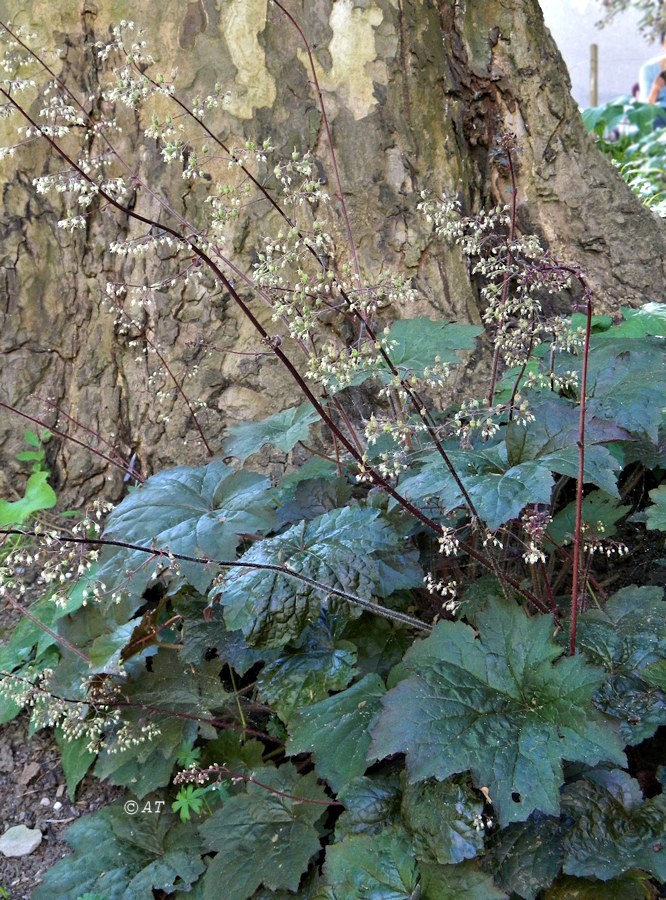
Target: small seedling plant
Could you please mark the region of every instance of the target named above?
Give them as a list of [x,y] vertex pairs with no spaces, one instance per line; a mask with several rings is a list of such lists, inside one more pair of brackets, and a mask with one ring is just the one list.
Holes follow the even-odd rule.
[[[652,897],[666,878],[664,768],[641,763],[662,746],[666,714],[666,628],[662,587],[624,577],[632,548],[625,535],[651,532],[656,546],[666,526],[664,399],[666,306],[652,304],[613,319],[593,314],[595,300],[577,266],[556,259],[516,226],[516,139],[503,133],[496,147],[512,182],[507,206],[468,214],[454,201],[421,195],[417,211],[445,252],[463,252],[481,293],[483,326],[405,316],[416,290],[404,277],[366,272],[356,246],[314,64],[311,75],[329,147],[326,160],[298,155],[275,161],[270,140],[234,148],[220,141],[214,120],[225,90],[203,98],[184,98],[150,58],[144,38],[125,21],[95,51],[111,77],[95,120],[25,34],[5,24],[4,112],[20,121],[20,141],[47,143],[54,167],[34,180],[37,192],[62,198],[61,226],[77,234],[100,209],[123,224],[113,253],[159,260],[154,281],[109,283],[106,300],[118,323],[118,339],[141,345],[187,407],[204,455],[201,463],[144,475],[110,443],[92,448],[128,476],[128,495],[111,510],[100,503],[76,529],[6,526],[2,534],[32,540],[31,558],[43,568],[44,597],[1,651],[3,722],[28,707],[33,729],[55,726],[71,796],[87,771],[127,789],[127,800],[80,819],[67,833],[74,853],[49,871],[35,898],[192,896],[232,900],[292,896],[322,898]],[[206,440],[205,419],[140,319],[156,294],[183,280],[207,279],[231,299],[256,330],[258,351],[288,371],[300,402],[268,418],[232,427],[221,448]],[[194,218],[140,180],[114,144],[125,108],[147,121],[147,145],[203,196]],[[228,255],[223,239],[244,203],[264,203],[278,227],[257,243],[256,266],[248,273]],[[451,377],[485,334],[493,348],[488,384],[475,396],[452,399]],[[259,466],[266,446],[291,455],[295,463],[279,480],[268,479]],[[3,566],[3,595],[21,590],[21,556],[9,554]],[[555,293],[576,306],[568,316],[552,316],[543,303]],[[284,4],[274,4],[302,35]],[[41,107],[32,99],[44,77]]]

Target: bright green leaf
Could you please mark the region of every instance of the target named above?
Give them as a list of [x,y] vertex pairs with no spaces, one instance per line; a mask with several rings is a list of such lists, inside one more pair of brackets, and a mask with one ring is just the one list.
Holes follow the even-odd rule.
[[614,327],[612,334],[616,337],[630,337],[641,338],[646,335],[666,337],[666,304],[653,302],[649,302],[636,309],[622,308],[623,321]]
[[41,471],[32,473],[27,482],[24,497],[17,501],[8,501],[0,498],[0,526],[21,525],[32,515],[37,512],[54,507],[57,502],[57,497],[54,491],[48,483],[49,472]]
[[24,451],[17,453],[15,458],[19,461],[42,463],[45,459],[45,450],[41,449],[40,450]]
[[201,787],[196,787],[190,783],[181,787],[177,795],[176,799],[171,805],[172,810],[179,814],[181,821],[190,821],[193,812],[196,816],[201,812],[205,801],[206,789]]

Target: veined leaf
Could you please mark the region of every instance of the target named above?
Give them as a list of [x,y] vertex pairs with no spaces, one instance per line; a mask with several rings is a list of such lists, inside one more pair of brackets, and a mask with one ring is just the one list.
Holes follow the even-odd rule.
[[654,900],[653,886],[647,874],[639,871],[632,871],[619,878],[603,882],[596,879],[586,879],[562,876],[544,893],[544,900],[598,900],[602,895],[605,900]]
[[192,743],[199,733],[212,738],[216,733],[210,724],[196,720],[211,718],[214,712],[232,704],[233,696],[224,691],[219,678],[221,662],[216,659],[195,669],[178,665],[167,651],[163,651],[152,659],[152,669],[123,685],[123,698],[128,706],[122,711],[125,733],[141,735],[143,726],[149,721],[159,730],[135,746],[121,740],[117,732],[108,735],[95,767],[95,774],[101,778],[108,778],[112,783],[129,785],[135,795],[141,798],[168,783],[183,743]]
[[[502,447],[488,451],[458,451],[449,454],[461,481],[481,518],[493,532],[508,520],[518,517],[522,509],[529,503],[549,503],[554,480],[549,467],[539,461],[528,461],[515,466],[507,465]],[[438,505],[445,513],[466,505],[462,492],[451,474],[443,465],[438,456],[432,464],[423,469],[418,475],[405,478],[401,484],[401,493],[412,501],[422,501],[427,505],[429,498],[436,497]]]
[[[427,377],[427,370],[442,364],[449,366],[457,364],[461,361],[457,351],[474,349],[476,338],[484,331],[480,326],[434,321],[425,317],[399,320],[391,325],[386,339],[392,348],[388,350],[389,358],[402,377],[413,375],[420,378]],[[342,387],[358,386],[371,377],[375,377],[387,384],[394,376],[382,358],[364,361],[354,379],[332,388],[334,392]]]
[[629,586],[615,593],[606,603],[603,609],[588,609],[579,619],[578,644],[590,661],[605,668],[609,674],[595,697],[598,708],[622,722],[621,733],[626,743],[635,744],[653,735],[659,725],[666,724],[666,694],[643,678],[643,671],[652,664],[666,659],[666,605],[662,588]]
[[363,674],[376,673],[385,678],[393,667],[401,661],[406,651],[414,640],[408,630],[378,616],[364,613],[361,617],[350,622],[342,635],[355,645],[357,653],[357,663]]
[[200,828],[206,847],[217,852],[206,873],[204,897],[208,900],[219,900],[222,885],[225,900],[247,900],[261,884],[273,890],[285,889],[295,891],[311,857],[321,849],[315,824],[327,809],[327,796],[317,784],[313,773],[301,778],[289,763],[278,768],[263,768],[253,772],[253,781],[247,784],[247,791],[229,798]]
[[[416,552],[409,549],[375,509],[347,508],[333,510],[309,522],[302,522],[276,537],[257,542],[241,559],[242,563],[281,565],[318,582],[369,600],[374,596],[385,597],[397,590],[414,586],[423,580]],[[342,608],[349,617],[359,616],[361,610],[336,599],[329,599],[323,589],[274,571],[233,568],[229,572],[224,583],[210,591],[210,597],[218,597],[225,608],[225,619],[230,630],[242,630],[249,642],[269,647],[282,646],[300,635],[307,623],[317,619],[323,606],[334,612]]]
[[437,356],[442,364],[455,364],[461,362],[457,351],[474,349],[478,336],[484,331],[481,326],[456,323],[444,323],[422,317],[418,318],[398,320],[391,325],[387,339],[389,343],[395,344],[389,355],[395,367],[422,378],[425,368],[435,366]]
[[662,422],[659,427],[657,440],[653,442],[646,438],[633,441],[623,447],[624,462],[626,466],[634,462],[638,462],[646,469],[666,468],[666,413]]
[[513,892],[525,900],[534,900],[541,890],[549,886],[560,872],[564,853],[562,842],[564,829],[559,819],[536,811],[525,822],[514,823],[492,835],[489,848],[489,858],[490,868],[498,884],[509,892]]
[[376,835],[389,824],[396,824],[400,815],[400,800],[401,794],[399,778],[394,774],[386,775],[360,776],[349,780],[338,793],[338,800],[343,803],[345,810],[337,821],[335,831],[336,839],[340,841],[347,835],[361,834]]
[[203,747],[201,762],[202,767],[210,765],[222,764],[234,773],[249,774],[249,772],[262,766],[265,747],[256,739],[245,739],[239,731],[221,730],[216,739],[207,741]]
[[422,878],[421,883],[423,900],[471,900],[506,900],[508,895],[497,886],[490,875],[483,871],[476,862],[470,860],[456,865],[420,864]]
[[183,615],[182,646],[179,656],[183,663],[190,663],[197,666],[205,659],[209,651],[214,650],[221,659],[242,676],[259,662],[276,659],[278,651],[250,648],[240,631],[230,632],[224,622],[224,610],[218,605],[207,608],[207,601],[198,596],[193,598],[180,597],[178,593],[174,599],[174,610]]
[[[622,467],[609,451],[607,447],[588,443],[585,448],[584,469],[584,483],[593,484],[608,494],[614,496],[619,496],[617,484],[617,476]],[[579,462],[578,448],[574,446],[539,457],[539,461],[555,473],[577,479]]]
[[412,835],[417,859],[444,864],[456,864],[475,857],[484,847],[484,829],[480,819],[485,803],[460,779],[448,779],[443,782],[430,780],[413,785],[406,784],[402,802],[402,814],[404,823]]
[[67,784],[68,796],[74,801],[76,789],[90,768],[96,757],[96,753],[92,752],[88,749],[89,740],[87,736],[76,738],[65,738],[61,729],[56,729],[56,740],[61,752],[61,761]]
[[276,491],[276,499],[281,502],[276,514],[279,525],[293,524],[305,519],[310,520],[335,508],[339,508],[347,505],[352,495],[352,485],[345,477],[333,478],[329,476],[320,478],[310,478],[300,481],[291,489],[284,492],[287,496],[283,498]]
[[267,663],[256,678],[260,697],[274,709],[286,723],[296,710],[307,707],[327,697],[330,692],[343,690],[358,673],[356,666],[356,650],[351,642],[338,639],[330,625],[328,616],[323,612],[318,622],[308,627],[298,641],[298,645],[286,648],[277,658]]
[[337,791],[355,777],[363,774],[369,765],[367,755],[370,744],[370,727],[381,709],[380,699],[385,693],[384,684],[376,674],[367,676],[344,691],[306,708],[294,715],[289,724],[290,737],[287,746],[288,753],[295,754],[308,752],[313,754],[317,771]]
[[646,336],[638,340],[629,338],[603,339],[594,346],[589,358],[588,383],[591,397],[588,403],[589,415],[611,420],[638,437],[647,436],[654,444],[657,440],[659,427],[662,423],[666,380],[666,357],[662,339]]
[[319,415],[310,402],[306,402],[297,407],[289,408],[260,421],[239,424],[229,429],[229,435],[224,443],[224,455],[236,457],[241,463],[258,452],[264,446],[268,444],[288,453],[299,441],[307,439],[311,425],[319,420]]
[[[506,432],[506,443],[509,462],[513,465],[529,460],[540,459],[573,449],[577,452],[576,443],[578,439],[580,414],[578,406],[571,401],[564,398],[547,395],[531,403],[530,408],[534,420],[525,425],[514,422],[509,423]],[[586,419],[586,439],[590,446],[627,440],[632,436],[613,421],[589,415]]]
[[644,679],[650,683],[660,688],[661,690],[666,692],[666,659],[661,660],[649,665],[641,672]]
[[625,308],[621,310],[624,321],[614,327],[610,334],[616,337],[633,337],[640,338],[646,335],[666,337],[666,304],[653,302],[649,302],[637,309]]
[[476,617],[481,636],[462,623],[439,622],[431,636],[413,646],[404,659],[413,674],[393,688],[383,700],[384,711],[373,728],[372,756],[379,759],[396,752],[406,752],[409,779],[413,783],[433,777],[441,780],[468,769],[477,787],[487,787],[501,824],[525,820],[535,810],[558,815],[563,759],[593,764],[604,759],[624,764],[625,756],[610,720],[604,720],[595,709],[591,699],[603,680],[603,672],[588,665],[578,656],[557,661],[563,651],[553,642],[551,617],[528,618],[519,607],[495,605]]
[[[598,534],[599,538],[604,539],[611,537],[616,533],[615,524],[631,510],[629,506],[620,505],[615,498],[601,491],[594,491],[584,497],[582,507],[582,521],[587,527],[587,536]],[[575,531],[576,509],[576,503],[573,501],[555,515],[547,530],[548,537],[559,547],[572,542]],[[603,531],[598,529],[599,522],[603,527]]]
[[83,817],[67,830],[66,839],[74,851],[47,871],[33,896],[37,900],[51,900],[56,897],[66,900],[78,900],[88,892],[111,900],[154,900],[153,889],[171,894],[179,890],[187,892],[206,868],[201,858],[202,848],[196,832],[177,820],[165,803],[159,813],[130,816],[120,803]]
[[320,893],[321,900],[349,900],[353,898],[369,897],[375,900],[411,900],[419,883],[419,873],[414,857],[414,850],[408,835],[399,827],[389,827],[376,835],[361,834],[348,837],[328,847],[324,869],[326,889]]
[[[156,556],[170,552],[202,557],[233,560],[243,533],[264,533],[270,529],[274,521],[267,479],[250,472],[233,470],[217,460],[201,467],[176,467],[153,476],[126,497],[110,514],[104,536],[155,549],[155,554],[128,550],[116,550],[107,554],[97,578],[120,590],[125,583],[128,591],[141,595],[156,569]],[[215,567],[182,561],[179,573],[200,592],[206,591],[217,572]]]
[[563,803],[568,814],[575,816],[575,823],[564,839],[565,858],[564,873],[581,877],[594,877],[606,881],[619,876],[633,869],[642,869],[662,881],[666,880],[666,798],[663,794],[643,802],[639,785],[624,771],[595,770],[565,789]]
[[465,485],[479,515],[486,523],[492,532],[508,521],[518,517],[523,508],[529,503],[550,503],[554,480],[548,467],[537,462],[526,462],[503,473],[483,475],[474,480],[464,480]]
[[[530,460],[537,460],[554,472],[574,478],[578,477],[578,449],[579,409],[572,402],[562,398],[547,396],[532,404],[531,411],[535,419],[527,425],[509,424],[506,433],[508,460],[515,465]],[[631,439],[631,434],[611,421],[588,415],[586,419],[586,449],[584,467],[585,483],[592,483],[613,496],[617,496],[617,474],[621,467],[603,444]]]

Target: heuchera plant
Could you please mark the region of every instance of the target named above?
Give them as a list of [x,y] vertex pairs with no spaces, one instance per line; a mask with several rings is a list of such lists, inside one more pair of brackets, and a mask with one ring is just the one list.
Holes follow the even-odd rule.
[[[484,326],[494,348],[488,387],[479,396],[451,399],[450,375],[477,343],[482,327],[389,315],[390,308],[407,310],[415,289],[399,275],[373,279],[357,253],[314,64],[311,73],[329,143],[327,161],[298,155],[274,163],[270,141],[232,149],[216,136],[215,113],[225,94],[185,100],[158,71],[133,23],[122,22],[97,57],[111,72],[102,119],[94,120],[21,30],[5,25],[4,113],[21,121],[20,141],[47,142],[55,167],[34,180],[38,193],[62,195],[62,227],[77,232],[100,202],[127,227],[110,249],[120,257],[171,249],[153,282],[108,284],[106,301],[117,319],[118,337],[146,351],[171,379],[211,460],[146,476],[100,435],[93,449],[134,484],[115,509],[100,501],[70,527],[5,521],[2,534],[23,538],[3,559],[1,592],[26,617],[0,651],[3,723],[28,706],[33,729],[55,726],[71,796],[87,771],[127,788],[128,800],[80,819],[67,833],[74,854],[53,867],[34,897],[154,897],[154,892],[226,899],[285,897],[335,898],[652,897],[666,877],[666,810],[662,767],[638,764],[662,747],[666,713],[666,623],[662,588],[624,578],[623,559],[646,530],[666,531],[664,414],[666,305],[624,311],[621,321],[596,315],[583,272],[556,259],[515,226],[514,138],[504,133],[498,146],[514,184],[508,207],[466,215],[456,203],[422,195],[418,207],[439,240],[459,246],[480,286]],[[212,277],[255,327],[259,348],[286,368],[303,396],[300,403],[269,418],[231,428],[222,448],[209,445],[203,413],[171,370],[167,351],[145,335],[137,318],[173,282]],[[113,145],[123,106],[142,111],[150,145],[190,183],[206,181],[207,197],[194,222],[141,181]],[[221,239],[249,196],[270,206],[282,223],[263,243],[249,275],[227,256]],[[251,465],[265,446],[308,454],[276,484]],[[27,611],[21,600],[24,567],[39,567],[43,596]],[[542,301],[553,293],[578,297],[578,309],[565,317],[548,315]],[[63,410],[51,432],[61,439],[85,433]],[[317,174],[329,170],[340,221]],[[46,79],[39,116],[35,112],[36,72]],[[271,306],[272,325],[256,314],[255,302]],[[349,398],[360,388],[365,400],[362,415]],[[159,218],[146,212],[145,196],[161,207]],[[345,329],[324,326],[333,316]]]

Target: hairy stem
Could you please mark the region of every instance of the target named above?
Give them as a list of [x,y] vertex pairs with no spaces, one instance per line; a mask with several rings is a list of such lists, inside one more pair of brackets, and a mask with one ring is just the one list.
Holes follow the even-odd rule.
[[[253,571],[271,571],[301,582],[319,590],[326,595],[332,595],[364,610],[425,632],[431,632],[430,626],[413,617],[385,607],[323,583],[295,571],[284,565],[254,563],[232,560],[225,560],[174,553],[165,548],[148,547],[110,538],[75,537],[66,535],[59,535],[54,539],[64,544],[86,544],[94,546],[110,546],[149,554],[153,557],[163,556],[176,560],[197,563],[205,566],[214,565],[224,569],[238,568]],[[32,529],[0,529],[0,534],[39,537]]]

